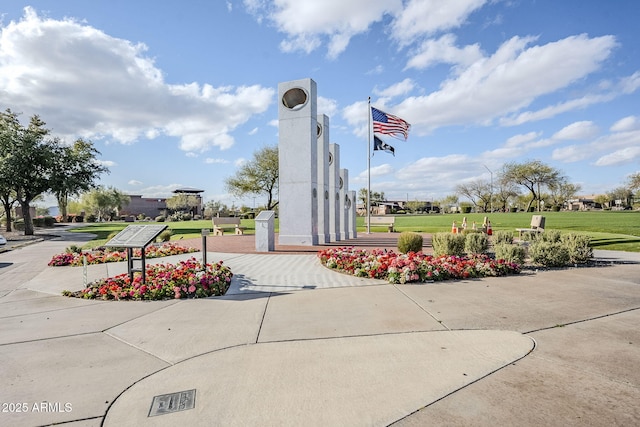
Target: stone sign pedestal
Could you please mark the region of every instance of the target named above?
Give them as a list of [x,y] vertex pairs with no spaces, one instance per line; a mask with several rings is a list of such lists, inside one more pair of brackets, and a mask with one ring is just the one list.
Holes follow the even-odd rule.
[[255,247],[257,252],[270,252],[275,250],[275,228],[274,224],[275,220],[275,211],[262,211],[255,217]]

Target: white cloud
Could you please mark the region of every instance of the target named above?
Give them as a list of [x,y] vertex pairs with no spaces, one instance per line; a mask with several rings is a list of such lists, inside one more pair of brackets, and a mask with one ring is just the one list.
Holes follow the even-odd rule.
[[273,2],[268,2],[257,0],[245,0],[244,4],[248,11],[254,15],[259,22],[265,18],[272,22],[280,32],[284,33],[287,38],[281,42],[280,47],[285,52],[301,51],[309,53],[320,47],[326,40],[327,46],[327,57],[336,58],[345,50],[353,36],[366,32],[371,24],[382,20],[384,15],[402,8],[402,0],[326,0],[322,1],[312,0],[280,0]]
[[318,95],[317,100],[317,110],[318,114],[324,114],[330,117],[336,114],[337,110],[338,110],[337,101],[333,99],[326,98]]
[[23,19],[10,23],[0,30],[0,102],[6,106],[17,107],[27,116],[37,113],[46,118],[48,126],[58,135],[68,140],[78,136],[97,139],[105,138],[131,144],[140,138],[154,138],[160,135],[168,135],[180,139],[180,148],[186,151],[203,152],[213,146],[228,148],[234,143],[233,130],[250,119],[252,115],[264,112],[272,101],[275,90],[259,86],[219,87],[196,83],[173,85],[164,82],[162,72],[147,55],[147,46],[112,37],[90,26],[71,19],[58,20],[42,18],[32,8],[26,7]]
[[499,119],[500,126],[515,126],[530,122],[547,119],[555,116],[559,114],[579,109],[583,109],[591,105],[609,101],[616,96],[612,93],[606,94],[591,94],[575,99],[563,102],[543,108],[537,111],[528,111],[520,113],[516,115],[507,116]]
[[635,116],[628,116],[619,120],[611,126],[610,130],[613,132],[620,132],[631,131],[640,129],[640,120]]
[[587,149],[584,145],[568,145],[570,146],[561,147],[553,150],[551,158],[554,160],[563,162],[567,163],[571,163],[581,161],[589,158],[593,153]]
[[140,181],[136,180],[132,180],[128,181],[128,184],[132,186],[138,186],[144,184]]
[[390,98],[407,94],[414,90],[415,86],[415,82],[409,78],[407,78],[402,81],[394,84],[384,89],[374,88],[373,93],[379,96],[386,98]]
[[599,131],[597,126],[593,122],[589,121],[578,121],[580,122],[575,122],[565,127],[553,135],[553,139],[566,140],[585,140],[590,139],[596,136]]
[[623,149],[612,152],[601,157],[596,161],[595,166],[611,166],[631,163],[636,162],[640,160],[640,146],[636,146],[634,147],[627,147]]
[[117,163],[113,161],[109,160],[98,160],[100,159],[96,160],[97,163],[104,166],[108,168],[112,167],[117,166]]
[[406,5],[396,17],[391,27],[393,36],[402,45],[406,45],[412,42],[418,37],[455,28],[460,27],[471,13],[484,5],[489,0],[459,0],[455,1],[445,0],[409,0]]
[[219,158],[206,158],[205,161],[206,164],[225,164],[229,163],[229,161],[225,159]]
[[252,136],[253,135],[257,134],[259,129],[257,127],[253,128],[250,132],[249,130],[248,135]]
[[[370,168],[371,178],[386,176],[387,175],[393,174],[395,170],[390,164],[384,164],[376,166]],[[362,182],[366,183],[368,178],[367,170],[364,170],[357,176],[352,179],[356,182]]]
[[173,191],[184,186],[183,184],[170,184],[168,185],[158,185],[137,189],[133,192],[129,191],[128,194],[133,194],[140,195],[147,198],[165,198],[169,197],[173,195]]
[[424,69],[439,63],[445,63],[459,66],[466,67],[474,63],[483,57],[479,44],[470,45],[460,48],[455,46],[456,37],[451,34],[447,34],[438,39],[432,39],[424,41],[413,55],[407,62],[406,69],[411,68]]
[[239,158],[234,161],[234,165],[237,167],[239,167],[243,165],[249,161],[245,158]]
[[549,44],[527,47],[536,39],[529,37],[525,38],[515,37],[503,43],[493,55],[477,61],[458,75],[444,82],[439,90],[425,96],[409,97],[396,107],[396,114],[412,123],[414,132],[427,133],[430,129],[441,126],[475,123],[486,124],[502,116],[513,113],[527,106],[540,96],[551,93],[568,86],[598,69],[616,45],[614,36],[606,36],[591,38],[585,35],[569,37]]

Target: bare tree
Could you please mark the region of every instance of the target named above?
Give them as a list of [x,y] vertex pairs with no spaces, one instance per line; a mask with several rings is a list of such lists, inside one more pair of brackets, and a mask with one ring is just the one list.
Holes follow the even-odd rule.
[[466,184],[460,184],[456,186],[456,193],[469,199],[476,209],[478,211],[487,212],[491,204],[492,190],[490,182],[480,179],[478,180],[472,181]]

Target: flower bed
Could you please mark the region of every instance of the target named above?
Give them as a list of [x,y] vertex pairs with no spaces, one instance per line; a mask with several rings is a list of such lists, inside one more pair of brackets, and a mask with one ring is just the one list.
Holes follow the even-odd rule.
[[436,257],[418,252],[410,252],[406,254],[399,254],[392,251],[373,250],[369,251],[352,248],[333,248],[319,251],[318,255],[323,265],[329,268],[360,277],[377,278],[387,280],[393,284],[401,284],[415,282],[427,282],[454,279],[463,279],[493,276],[501,276],[520,273],[520,265],[502,260],[495,260],[485,255],[475,255],[467,257],[451,256],[440,256]]
[[[86,257],[87,264],[98,264],[112,262],[127,261],[127,255],[126,251],[110,251],[105,248],[97,248],[92,251],[82,252],[68,252],[56,255],[51,260],[48,264],[50,266],[79,266],[83,265],[83,258]],[[145,248],[145,258],[154,258],[196,252],[199,250],[192,248],[184,247],[173,243],[165,243],[159,246],[151,245]],[[134,257],[141,257],[141,250],[137,248],[133,250]]]
[[160,264],[146,266],[146,283],[142,283],[142,275],[136,272],[132,283],[128,274],[121,274],[111,278],[101,279],[91,283],[83,290],[74,292],[65,290],[62,295],[88,299],[117,300],[158,300],[188,298],[201,298],[224,295],[228,289],[233,275],[230,269],[222,264],[222,260],[216,264],[207,263],[204,269],[201,262],[192,257],[176,264]]

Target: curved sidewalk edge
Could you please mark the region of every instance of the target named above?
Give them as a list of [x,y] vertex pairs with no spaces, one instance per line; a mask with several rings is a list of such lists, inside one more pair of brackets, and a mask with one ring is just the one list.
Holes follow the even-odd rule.
[[[529,354],[536,345],[532,339],[516,332],[483,330],[479,331],[436,331],[312,340],[261,343],[225,349],[184,361],[143,379],[121,394],[107,412],[103,426],[136,425],[242,426],[253,425],[305,426],[346,425],[388,425],[472,383]],[[179,399],[175,393],[195,390],[192,403],[188,398]]]

